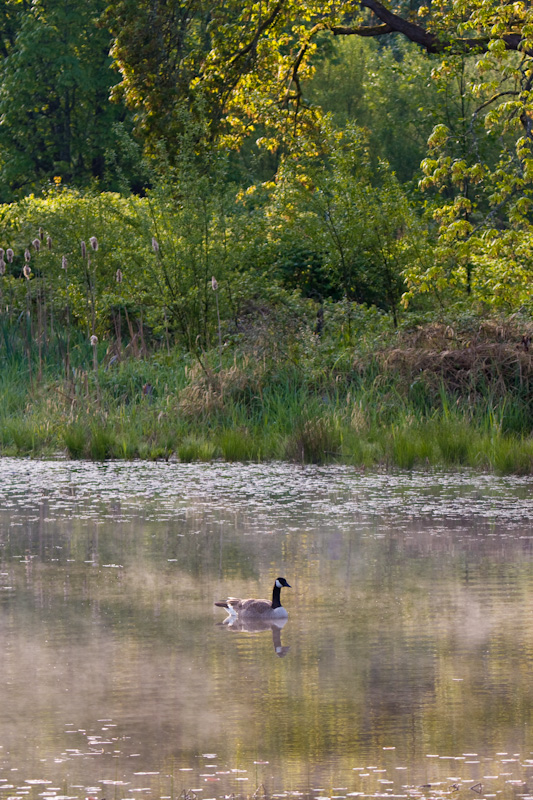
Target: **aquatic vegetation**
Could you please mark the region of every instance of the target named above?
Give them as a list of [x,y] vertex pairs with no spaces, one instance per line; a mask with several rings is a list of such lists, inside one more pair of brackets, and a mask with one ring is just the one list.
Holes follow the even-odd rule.
[[[303,304],[300,319],[269,348],[268,331],[257,331],[220,349],[220,342],[196,356],[171,346],[165,336],[148,351],[135,329],[111,339],[62,327],[56,319],[40,352],[33,343],[31,356],[39,371],[27,370],[28,348],[19,322],[0,314],[4,339],[0,357],[5,366],[0,375],[0,452],[39,455],[65,453],[72,458],[206,461],[216,458],[231,461],[286,459],[298,463],[345,463],[366,467],[412,469],[443,465],[455,469],[470,467],[502,473],[532,473],[533,389],[532,355],[519,338],[523,320],[498,327],[470,320],[461,329],[428,324],[400,328],[393,336],[381,317],[354,309],[352,333],[357,330],[358,348],[338,344],[343,322],[337,308],[331,310],[327,330],[319,339],[312,331]],[[50,256],[41,247],[38,258]],[[91,255],[102,254],[88,246]]]
[[70,424],[66,427],[63,434],[64,444],[70,457],[76,459],[86,457],[89,433],[85,425],[79,422]]
[[94,460],[98,461],[102,461],[115,456],[117,451],[115,432],[106,423],[102,424],[96,422],[91,425],[88,446],[88,456]]
[[433,458],[433,442],[428,429],[422,431],[416,426],[403,428],[395,426],[392,432],[389,443],[391,463],[400,468],[410,470],[417,466],[421,466],[432,462]]
[[216,450],[215,444],[199,437],[188,436],[178,443],[176,451],[179,460],[185,463],[189,463],[195,461],[201,461],[206,462],[210,461],[214,458]]
[[323,415],[303,416],[295,420],[293,432],[287,438],[285,448],[285,455],[289,460],[304,463],[321,463],[333,460],[340,457],[341,453],[340,448],[342,439],[340,426],[337,419],[326,411]]
[[259,460],[260,452],[260,446],[249,429],[236,427],[224,430],[217,438],[217,447],[220,451],[222,458],[226,461],[240,461]]

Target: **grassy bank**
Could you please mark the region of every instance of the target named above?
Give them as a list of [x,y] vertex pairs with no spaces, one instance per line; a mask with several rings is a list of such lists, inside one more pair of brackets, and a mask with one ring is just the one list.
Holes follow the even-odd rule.
[[95,348],[82,341],[71,343],[72,366],[67,378],[59,352],[33,356],[33,369],[28,368],[27,352],[13,350],[4,360],[0,378],[0,452],[4,455],[46,456],[64,454],[70,458],[175,459],[182,461],[221,459],[231,461],[287,459],[299,463],[344,463],[363,468],[381,467],[422,468],[430,466],[450,468],[464,467],[513,474],[533,474],[533,364],[523,320],[472,320],[460,330],[444,324],[414,324],[397,332],[387,329],[369,339],[362,337],[357,345],[335,349],[315,336],[302,345],[269,352],[241,346],[225,349],[221,361],[218,347],[197,357],[164,348],[154,353],[123,351],[119,357],[105,342]]

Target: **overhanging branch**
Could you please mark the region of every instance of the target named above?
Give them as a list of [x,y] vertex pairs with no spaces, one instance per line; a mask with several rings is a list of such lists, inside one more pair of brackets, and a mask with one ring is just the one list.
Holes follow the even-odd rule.
[[387,9],[377,0],[360,0],[361,6],[370,10],[386,25],[391,29],[391,32],[399,32],[406,36],[409,40],[422,46],[429,52],[435,52],[440,43],[436,36],[420,26],[405,19]]
[[[390,32],[397,32],[402,34],[411,41],[423,47],[429,53],[441,53],[448,50],[453,52],[466,53],[477,49],[486,50],[491,37],[462,38],[441,38],[412,22],[387,9],[379,0],[360,0],[360,5],[370,10],[389,30],[383,30],[382,26],[377,26],[374,34],[369,26],[367,34],[356,28],[343,30],[340,26],[334,33],[348,35],[352,34],[372,36]],[[519,50],[523,37],[518,33],[508,33],[499,37],[504,43],[508,50]],[[533,55],[528,51],[524,51],[528,55]]]
[[269,16],[260,23],[254,36],[250,42],[239,50],[229,61],[229,65],[232,66],[241,58],[254,50],[262,34],[273,25],[280,13],[283,7],[283,0],[281,0],[276,5]]
[[358,26],[354,27],[344,26],[332,26],[328,29],[335,35],[355,35],[365,37],[374,37],[393,32],[393,28],[389,25],[385,24],[370,26]]

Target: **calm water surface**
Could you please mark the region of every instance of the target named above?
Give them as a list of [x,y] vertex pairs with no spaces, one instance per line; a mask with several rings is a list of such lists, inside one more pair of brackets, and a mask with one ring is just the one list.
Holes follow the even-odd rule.
[[[242,795],[269,796],[433,798],[533,798],[533,480],[484,476],[428,474],[366,475],[347,468],[302,468],[285,465],[94,464],[0,459],[0,798],[176,798],[204,800]],[[237,631],[221,625],[225,613],[212,602],[228,595],[268,597],[275,576],[284,575],[293,586],[281,594],[290,616],[283,630]]]

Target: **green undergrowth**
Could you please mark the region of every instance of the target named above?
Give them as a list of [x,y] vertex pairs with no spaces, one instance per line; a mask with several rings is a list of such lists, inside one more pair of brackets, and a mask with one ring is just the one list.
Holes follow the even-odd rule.
[[468,468],[505,474],[533,474],[533,413],[529,384],[493,387],[491,380],[472,377],[466,391],[459,391],[441,376],[419,374],[415,381],[398,369],[388,370],[370,357],[364,369],[354,359],[343,368],[304,370],[293,363],[242,358],[218,369],[217,354],[203,357],[201,364],[179,353],[99,365],[98,370],[74,370],[68,380],[50,370],[30,381],[18,363],[3,370],[0,379],[0,451],[3,455],[36,456],[64,455],[73,459],[128,459],[177,460],[184,463],[210,460],[241,461],[287,460],[297,463],[340,463],[362,468],[398,468],[407,470],[435,467],[450,469]]

